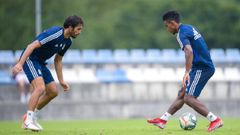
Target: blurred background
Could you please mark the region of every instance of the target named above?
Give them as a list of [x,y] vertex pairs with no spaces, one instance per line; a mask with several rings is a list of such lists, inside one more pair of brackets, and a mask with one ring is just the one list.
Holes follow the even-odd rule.
[[[194,25],[198,28],[205,39],[208,45],[211,55],[216,67],[216,72],[212,78],[204,89],[200,98],[212,111],[218,115],[226,117],[239,117],[240,105],[240,42],[239,38],[240,32],[240,0],[234,0],[132,0],[30,0],[0,0],[0,79],[0,120],[18,120],[25,112],[27,107],[26,103],[28,99],[31,89],[25,81],[20,83],[16,77],[12,77],[10,69],[19,57],[21,50],[34,40],[36,34],[52,26],[57,25],[62,26],[66,17],[70,15],[78,15],[84,18],[84,28],[81,34],[78,38],[74,39],[72,47],[65,55],[63,61],[64,65],[63,70],[65,80],[71,84],[71,92],[64,93],[59,86],[59,96],[55,99],[42,111],[43,119],[99,119],[122,118],[145,118],[159,116],[164,113],[173,100],[174,100],[181,85],[181,81],[184,73],[184,54],[180,49],[175,37],[167,32],[162,21],[162,16],[165,11],[170,10],[176,10],[180,12],[181,16],[181,22]],[[53,59],[50,59],[48,65],[56,81],[57,80],[53,65]],[[192,111],[189,107],[185,106],[176,115],[186,111]]]

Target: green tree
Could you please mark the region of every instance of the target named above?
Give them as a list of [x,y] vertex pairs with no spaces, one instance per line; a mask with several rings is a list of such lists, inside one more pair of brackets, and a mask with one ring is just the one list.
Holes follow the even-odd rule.
[[[86,49],[94,49],[107,48],[111,49],[120,48],[161,48],[179,48],[176,41],[176,38],[167,32],[162,21],[162,16],[165,11],[170,10],[178,10],[181,14],[181,19],[183,23],[191,24],[197,27],[201,32],[210,48],[240,48],[240,41],[238,37],[240,33],[240,0],[234,0],[165,0],[105,0],[42,0],[42,25],[43,30],[54,25],[58,25],[62,26],[64,20],[67,16],[75,14],[83,17],[85,24],[81,36],[75,39],[74,42],[73,48]],[[1,22],[0,29],[0,40],[1,42],[0,49],[12,49],[14,50],[26,47],[26,45],[34,39],[35,35],[35,5],[34,0],[10,0],[6,1],[0,0],[0,18]]]

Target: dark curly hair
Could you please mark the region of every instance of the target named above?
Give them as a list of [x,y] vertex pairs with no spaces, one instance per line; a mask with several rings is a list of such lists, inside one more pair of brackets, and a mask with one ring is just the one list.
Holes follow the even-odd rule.
[[164,12],[163,18],[162,16],[163,21],[172,21],[173,20],[177,22],[178,24],[180,21],[180,14],[176,11],[169,11],[165,13]]
[[79,25],[79,24],[83,25],[84,24],[82,18],[76,15],[71,16],[67,17],[63,25],[64,28],[69,28],[67,27],[72,26],[73,28]]

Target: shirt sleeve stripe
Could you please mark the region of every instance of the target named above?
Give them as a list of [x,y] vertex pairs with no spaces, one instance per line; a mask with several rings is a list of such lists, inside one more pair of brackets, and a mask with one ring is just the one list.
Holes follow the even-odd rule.
[[177,34],[177,41],[178,41],[181,48],[182,50],[183,48],[183,44],[179,36],[180,30]]
[[62,35],[63,31],[64,30],[59,30],[59,31],[51,35],[50,35],[47,37],[41,40],[40,42],[42,45],[55,39]]

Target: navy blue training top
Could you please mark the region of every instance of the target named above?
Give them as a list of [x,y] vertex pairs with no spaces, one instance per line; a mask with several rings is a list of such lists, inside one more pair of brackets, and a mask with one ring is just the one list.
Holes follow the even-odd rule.
[[45,63],[46,60],[50,58],[55,54],[57,53],[62,56],[63,56],[69,47],[71,46],[72,42],[71,38],[64,39],[64,30],[63,28],[58,26],[54,26],[46,30],[37,36],[35,40],[37,40],[40,42],[41,46],[40,48],[35,49],[29,57],[29,58],[33,60],[37,60],[42,63]]
[[192,68],[203,68],[207,67],[214,68],[213,62],[212,62],[211,58],[207,45],[199,31],[194,27],[190,25],[184,24],[180,24],[178,33],[177,34],[177,41],[178,41],[181,48],[183,50],[186,45],[191,45],[193,52],[193,57]]

